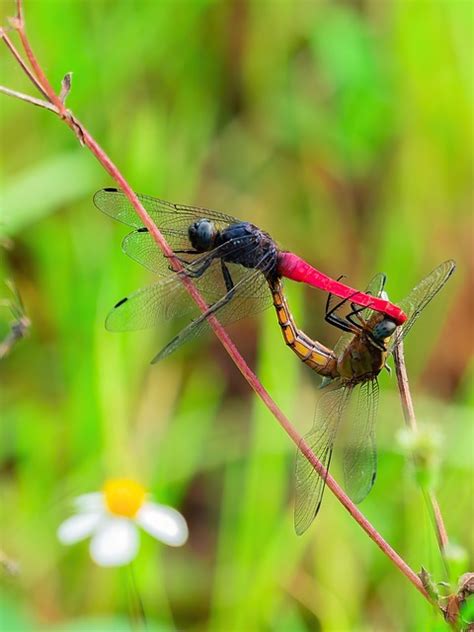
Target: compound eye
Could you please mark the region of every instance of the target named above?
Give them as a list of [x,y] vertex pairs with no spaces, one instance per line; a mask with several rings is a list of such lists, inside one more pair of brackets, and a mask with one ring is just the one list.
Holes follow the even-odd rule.
[[199,251],[202,252],[209,250],[213,245],[216,233],[216,230],[213,223],[209,220],[205,219],[200,219],[190,226],[188,232],[190,241],[194,248]]
[[209,246],[213,240],[215,231],[213,223],[207,220],[202,220],[199,224],[198,229],[198,233],[200,242],[204,245]]
[[392,336],[397,327],[395,322],[388,318],[384,318],[381,322],[376,325],[373,330],[373,335],[376,340],[383,340],[388,337]]

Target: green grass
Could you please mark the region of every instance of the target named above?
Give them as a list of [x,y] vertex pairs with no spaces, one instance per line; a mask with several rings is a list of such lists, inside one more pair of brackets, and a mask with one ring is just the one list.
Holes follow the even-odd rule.
[[[112,183],[94,159],[53,115],[0,95],[1,181],[1,225],[12,246],[2,249],[1,279],[14,278],[32,321],[31,333],[1,364],[0,484],[2,493],[1,551],[21,566],[15,577],[0,569],[3,599],[1,626],[6,630],[116,631],[135,629],[128,571],[96,568],[89,558],[86,544],[66,549],[55,540],[56,526],[70,514],[73,496],[100,488],[106,476],[137,476],[161,502],[177,506],[188,519],[191,536],[185,548],[168,550],[144,536],[134,572],[150,630],[278,631],[341,630],[443,630],[441,619],[327,492],[318,520],[304,537],[294,535],[292,521],[294,447],[211,336],[196,342],[155,367],[148,363],[176,329],[167,322],[159,331],[111,335],[103,329],[104,318],[116,300],[150,281],[150,275],[119,252],[125,229],[98,213],[90,201],[95,190]],[[67,71],[75,72],[68,104],[110,154],[136,190],[172,200],[209,206],[255,222],[279,241],[331,275],[348,274],[351,284],[362,288],[377,270],[387,272],[390,297],[397,302],[440,261],[452,257],[459,263],[457,273],[406,338],[407,360],[419,421],[442,433],[442,465],[436,489],[451,540],[464,548],[467,558],[451,564],[451,581],[472,566],[473,459],[471,338],[468,283],[472,257],[472,7],[464,1],[359,3],[260,1],[92,2],[39,0],[25,3],[30,38],[55,87]],[[428,513],[396,436],[403,423],[394,377],[382,376],[378,422],[379,470],[375,487],[361,508],[374,525],[416,571],[425,565],[437,581],[445,579]],[[302,432],[311,427],[319,382],[284,346],[272,310],[230,329],[233,337],[271,395]],[[338,334],[323,322],[324,295],[287,282],[293,314],[310,334],[333,346]],[[25,92],[30,89],[3,48],[0,58],[0,83]],[[14,4],[3,0],[0,9],[3,24]],[[8,312],[2,310],[2,334],[8,330]],[[340,463],[336,456],[333,473],[340,479]]]

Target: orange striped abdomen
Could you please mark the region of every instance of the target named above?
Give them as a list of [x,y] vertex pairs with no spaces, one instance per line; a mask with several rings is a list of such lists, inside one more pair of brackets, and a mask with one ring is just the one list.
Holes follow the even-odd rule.
[[311,339],[296,326],[283,291],[281,280],[277,279],[276,281],[269,281],[270,288],[272,293],[273,302],[285,342],[300,359],[304,363],[319,374],[330,377],[337,377],[337,362],[332,350],[326,347],[318,342]]

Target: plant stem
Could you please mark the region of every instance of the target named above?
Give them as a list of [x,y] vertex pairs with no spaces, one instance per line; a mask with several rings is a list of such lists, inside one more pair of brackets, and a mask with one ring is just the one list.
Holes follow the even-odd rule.
[[50,103],[44,100],[36,98],[31,96],[8,88],[0,85],[0,92],[13,97],[24,101],[36,106],[44,108],[50,110],[56,114],[60,114],[59,113],[56,107]]
[[36,87],[43,95],[44,97],[48,98],[47,94],[40,83],[36,78],[18,52],[6,33],[2,28],[1,30],[1,35],[3,40],[17,61],[20,65],[27,76]]
[[[47,108],[55,111],[73,131],[82,143],[86,145],[123,191],[164,255],[168,257],[174,270],[179,273],[183,268],[168,244],[117,167],[91,135],[70,110],[65,109],[58,96],[54,93],[31,48],[24,29],[21,0],[17,0],[18,12],[15,25],[29,61],[40,84],[39,90],[45,94],[53,106]],[[215,333],[233,361],[251,387],[263,402],[295,444],[299,447],[308,460],[320,475],[326,475],[324,467],[287,418],[280,410],[258,379],[248,366],[234,344],[217,319],[211,315],[208,321]],[[417,575],[391,547],[358,509],[332,477],[328,473],[326,483],[328,487],[354,519],[383,552],[408,579],[425,598],[429,600],[428,595]],[[179,275],[189,293],[202,311],[206,310],[208,306],[190,279],[184,275]],[[9,46],[14,56],[35,85],[37,84],[18,52]],[[19,94],[9,90],[9,94],[43,107],[47,106]],[[5,40],[5,32],[1,31],[1,35]]]

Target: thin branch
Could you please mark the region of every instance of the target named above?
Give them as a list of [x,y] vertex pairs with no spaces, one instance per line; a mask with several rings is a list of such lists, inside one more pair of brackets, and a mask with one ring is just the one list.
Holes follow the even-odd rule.
[[[168,256],[173,269],[178,272],[183,268],[168,244],[138,199],[136,195],[116,166],[87,130],[73,114],[62,106],[57,95],[53,91],[32,50],[25,33],[21,10],[21,0],[18,0],[17,28],[25,51],[38,79],[47,92],[49,98],[56,108],[57,112],[74,132],[91,151],[123,191],[164,255]],[[325,469],[312,451],[275,403],[246,363],[229,336],[215,317],[211,316],[208,321],[217,336],[244,377],[255,392],[261,399],[292,440],[301,450],[313,467],[321,475],[325,475]],[[383,552],[399,569],[425,598],[430,599],[418,576],[390,546],[358,509],[332,477],[327,474],[327,485],[345,508]],[[179,275],[190,295],[203,312],[208,308],[206,303],[190,279],[183,275]]]
[[12,97],[22,100],[31,104],[51,111],[55,113],[55,114],[59,114],[57,108],[49,102],[41,99],[36,98],[31,96],[8,88],[4,86],[0,85],[0,92]]
[[448,536],[438,501],[433,491],[431,489],[428,493],[431,504],[433,511],[435,522],[437,529],[437,534],[439,545],[441,549],[442,553],[444,553],[449,542]]
[[[404,354],[404,347],[402,341],[395,347],[394,354],[395,366],[397,379],[405,421],[408,427],[413,431],[417,431],[417,422],[410,390]],[[432,490],[428,490],[425,497],[434,521],[439,548],[444,562],[446,565],[445,553],[448,542],[448,537],[441,511],[435,495]]]
[[17,0],[17,17],[10,22],[16,29],[21,41],[24,50],[34,74],[40,86],[40,91],[57,107],[61,117],[66,117],[66,110],[63,104],[51,85],[35,56],[26,34],[22,10],[22,4],[21,0]]
[[17,16],[16,16],[18,21],[21,26],[22,29],[23,27],[23,13],[22,0],[16,0],[17,10]]
[[404,346],[402,341],[395,347],[394,354],[395,366],[399,391],[400,393],[403,412],[406,424],[411,430],[416,431],[417,429],[417,423],[413,403],[409,386],[408,378],[404,354]]
[[26,63],[23,59],[14,45],[11,41],[4,29],[0,29],[0,36],[10,50],[12,54],[20,65],[27,76],[35,86],[43,95],[44,97],[48,98],[48,95],[39,82]]

